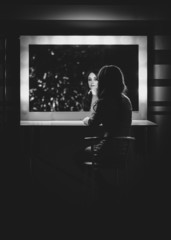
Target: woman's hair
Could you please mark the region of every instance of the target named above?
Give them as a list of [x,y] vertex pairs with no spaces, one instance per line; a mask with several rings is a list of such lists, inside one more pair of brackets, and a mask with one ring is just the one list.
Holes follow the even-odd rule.
[[88,79],[89,74],[92,73],[96,74],[97,76],[99,69],[95,68],[90,68],[86,71],[85,76],[85,78]]
[[121,70],[118,66],[112,65],[104,65],[99,71],[97,75],[98,82],[98,90],[97,94],[99,99],[103,98],[104,96],[108,96],[108,97],[112,96],[117,97],[126,92],[127,88],[125,84],[124,77],[124,76]]
[[82,109],[85,111],[89,111],[91,106],[92,96],[92,92],[91,94],[90,89],[88,83],[88,78],[90,74],[90,73],[94,73],[97,77],[98,69],[96,68],[92,68],[88,70],[84,76],[84,83],[85,81],[84,89],[84,93],[85,91],[84,96],[82,102]]
[[[89,69],[84,76],[85,81],[88,88],[88,78],[90,74],[90,73],[94,73],[97,77],[98,71],[97,69]],[[98,79],[97,78],[97,80],[98,80]]]

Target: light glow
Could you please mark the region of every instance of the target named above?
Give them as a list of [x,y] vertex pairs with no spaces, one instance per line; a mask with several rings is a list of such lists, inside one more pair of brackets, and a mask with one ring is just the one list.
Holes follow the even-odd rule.
[[133,120],[147,120],[147,37],[145,36],[99,36],[95,35],[93,36],[89,35],[85,36],[84,35],[70,36],[60,35],[62,36],[20,36],[20,47],[21,51],[20,56],[20,87],[21,117],[21,122],[32,121],[39,121],[44,120],[49,121],[64,121],[73,121],[80,120],[87,116],[87,112],[29,112],[29,44],[42,45],[46,44],[65,45],[84,45],[88,44],[93,45],[130,45],[134,44],[138,45],[139,49],[139,60],[138,58],[139,70],[138,74],[139,80],[139,110],[133,112]]

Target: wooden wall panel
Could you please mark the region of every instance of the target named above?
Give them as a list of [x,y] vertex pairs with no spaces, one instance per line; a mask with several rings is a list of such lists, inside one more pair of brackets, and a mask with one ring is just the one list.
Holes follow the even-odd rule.
[[153,71],[154,75],[154,79],[171,79],[171,66],[170,64],[166,64],[167,59],[165,59],[165,64],[154,64],[154,68]]
[[149,79],[149,104],[148,115],[151,120],[155,121],[158,125],[156,132],[157,146],[156,150],[160,157],[168,154],[169,138],[171,134],[171,35],[157,35],[153,37],[153,45],[151,51],[151,66],[152,72],[151,79]]
[[154,50],[171,50],[171,36],[156,35],[155,37],[154,35]]

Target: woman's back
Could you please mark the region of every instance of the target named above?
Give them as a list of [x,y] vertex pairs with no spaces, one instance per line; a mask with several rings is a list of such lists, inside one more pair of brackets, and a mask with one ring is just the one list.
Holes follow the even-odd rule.
[[[92,112],[91,116],[84,119],[84,124],[91,126],[97,126],[102,124],[104,128],[104,138],[98,143],[94,146],[94,151],[99,154],[107,152],[113,151],[113,144],[111,145],[112,141],[112,137],[121,136],[130,136],[131,131],[132,115],[132,105],[130,99],[124,94],[127,88],[126,87],[123,74],[120,68],[113,65],[108,65],[110,66],[105,66],[100,69],[98,75],[98,99],[94,107],[94,112]],[[89,148],[86,149],[89,151]]]
[[94,111],[88,119],[84,119],[84,123],[88,125],[95,126],[100,125],[98,124],[103,124],[105,132],[105,136],[118,136],[129,135],[131,126],[132,118],[132,105],[130,99],[124,94],[127,89],[124,79],[124,76],[120,68],[114,65],[108,65],[102,67],[99,71],[97,76],[98,80],[98,86],[97,95],[98,99],[94,107]]
[[130,135],[130,131],[132,120],[132,105],[130,100],[126,95],[122,94],[120,99],[108,99],[103,102],[102,100],[103,108],[103,112],[102,123],[104,127],[105,132],[105,136],[125,136]]

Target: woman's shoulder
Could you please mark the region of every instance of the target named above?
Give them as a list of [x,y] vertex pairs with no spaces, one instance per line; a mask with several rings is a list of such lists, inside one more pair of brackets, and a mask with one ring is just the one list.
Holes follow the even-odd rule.
[[131,106],[132,108],[132,104],[130,98],[126,95],[122,93],[122,98],[124,103]]
[[92,94],[89,90],[88,92],[86,92],[83,98],[85,100],[91,100],[92,96]]
[[130,101],[129,102],[131,101],[129,97],[123,93],[122,94],[122,99],[126,101]]

